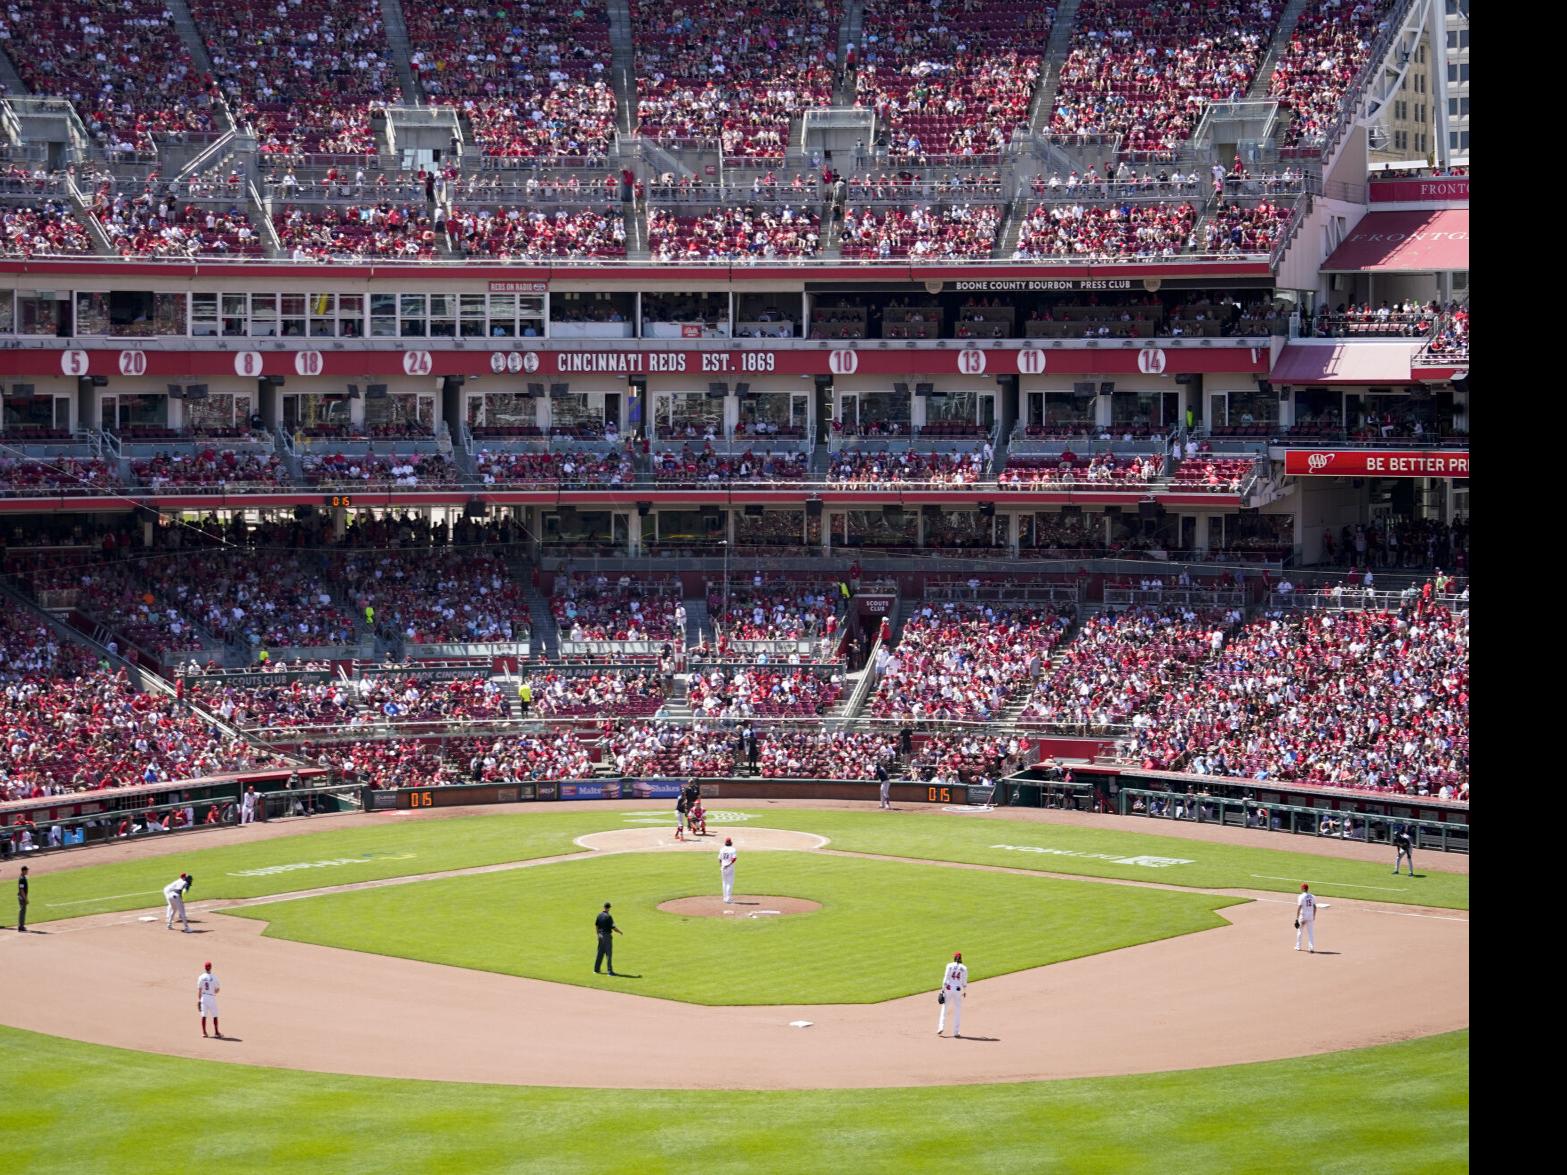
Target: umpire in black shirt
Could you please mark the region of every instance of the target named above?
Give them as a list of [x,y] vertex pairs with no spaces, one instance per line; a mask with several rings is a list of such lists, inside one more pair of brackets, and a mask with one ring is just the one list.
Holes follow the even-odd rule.
[[597,917],[595,922],[598,946],[594,969],[594,973],[600,973],[600,964],[608,963],[609,975],[614,975],[612,959],[612,935],[623,933],[615,926],[614,919],[610,913],[611,903],[605,902],[601,913]]
[[29,891],[28,866],[23,865],[20,870],[17,893],[19,910],[18,917],[18,931],[25,933],[27,908],[29,901]]

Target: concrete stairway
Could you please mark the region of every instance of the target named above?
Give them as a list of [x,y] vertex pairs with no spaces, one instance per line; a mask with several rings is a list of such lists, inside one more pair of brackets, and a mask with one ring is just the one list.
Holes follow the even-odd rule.
[[856,45],[856,63],[864,54],[864,0],[844,0],[842,16],[840,21],[837,51],[839,67],[834,89],[833,102],[836,107],[848,107],[854,104],[857,76],[857,71],[849,69],[845,61],[848,45]]
[[0,85],[4,85],[4,91],[7,95],[15,97],[22,97],[30,95],[31,91],[16,70],[14,64],[6,51],[0,49]]
[[559,658],[559,631],[546,598],[523,577],[519,577],[523,587],[524,598],[528,607],[531,630],[531,645],[535,655],[542,654],[553,660]]
[[1030,110],[1029,129],[1035,133],[1044,133],[1048,127],[1060,78],[1061,68],[1068,55],[1080,0],[1060,0],[1049,40],[1046,46],[1041,67],[1042,77]]
[[705,637],[711,639],[714,634],[713,623],[709,615],[706,601],[704,597],[699,596],[694,598],[687,598],[683,600],[687,618],[684,636],[687,648],[696,646]]
[[172,15],[172,23],[198,68],[208,74],[215,74],[212,60],[195,22],[186,0],[166,0],[166,7]]
[[1298,24],[1300,17],[1309,0],[1288,0],[1262,63],[1247,94],[1247,100],[1262,100],[1267,98],[1272,75],[1278,58],[1289,42]]
[[617,104],[616,125],[622,136],[631,136],[637,124],[637,95],[635,83],[635,56],[628,0],[608,0],[607,8],[612,52],[611,70]]
[[380,0],[384,30],[392,56],[403,90],[404,102],[410,105],[422,103],[423,96],[415,81],[411,66],[411,50],[407,27],[400,0]]

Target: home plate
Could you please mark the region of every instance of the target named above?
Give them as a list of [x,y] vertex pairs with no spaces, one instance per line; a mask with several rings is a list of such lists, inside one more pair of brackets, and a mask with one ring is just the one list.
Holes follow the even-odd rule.
[[155,922],[159,919],[155,914],[150,916],[141,916],[137,918],[137,921],[146,923],[147,922]]
[[789,1022],[789,1026],[795,1028],[807,1028],[812,1026],[813,1022],[806,1020],[797,1020]]

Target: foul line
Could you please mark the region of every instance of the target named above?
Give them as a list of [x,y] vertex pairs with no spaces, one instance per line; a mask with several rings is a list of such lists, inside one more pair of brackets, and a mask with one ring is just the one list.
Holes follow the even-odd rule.
[[162,893],[160,891],[138,891],[130,893],[125,893],[117,895],[104,895],[91,898],[61,902],[42,903],[51,908],[60,908],[77,905],[116,900],[121,898],[141,896],[149,896]]

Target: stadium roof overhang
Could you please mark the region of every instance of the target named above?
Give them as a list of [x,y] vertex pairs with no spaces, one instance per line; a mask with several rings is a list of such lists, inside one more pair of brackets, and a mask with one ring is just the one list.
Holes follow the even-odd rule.
[[1291,343],[1285,346],[1273,366],[1270,378],[1273,383],[1295,385],[1332,384],[1383,385],[1411,383],[1411,359],[1422,343],[1397,341],[1348,341],[1336,340],[1330,343]]
[[1323,272],[1406,273],[1428,273],[1469,270],[1469,209],[1369,212],[1321,266]]

